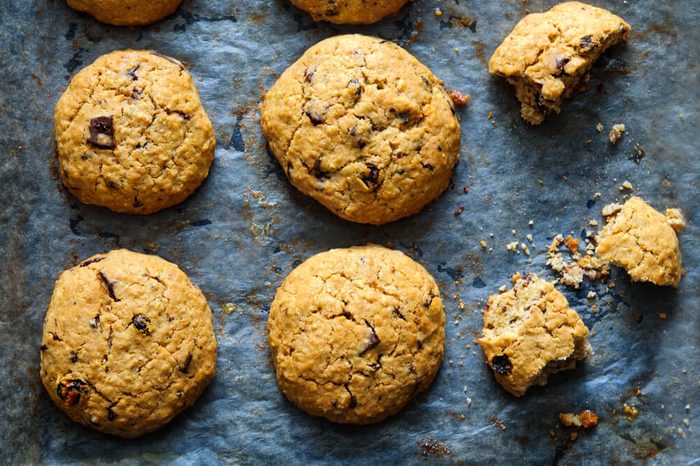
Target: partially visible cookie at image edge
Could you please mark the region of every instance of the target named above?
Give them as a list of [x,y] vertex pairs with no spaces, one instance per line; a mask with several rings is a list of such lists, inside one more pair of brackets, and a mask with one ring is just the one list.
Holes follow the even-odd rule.
[[113,25],[136,26],[147,25],[164,18],[174,12],[183,0],[67,0],[68,5],[75,10],[89,14],[99,21]]
[[297,7],[310,13],[312,17],[315,21],[325,21],[338,24],[370,24],[376,22],[385,17],[393,14],[399,11],[409,0],[290,0],[291,3]]

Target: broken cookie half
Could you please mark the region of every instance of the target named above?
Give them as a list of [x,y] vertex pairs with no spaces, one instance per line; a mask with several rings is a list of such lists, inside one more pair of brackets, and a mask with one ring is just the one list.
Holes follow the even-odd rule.
[[570,308],[566,299],[551,283],[531,274],[525,275],[515,274],[513,278],[514,285],[512,289],[490,297],[483,312],[484,321],[483,336],[478,342],[482,349],[498,383],[506,390],[519,398],[533,385],[545,385],[550,374],[574,368],[577,361],[583,360],[592,353],[587,337],[589,331],[575,310]]
[[668,209],[665,217],[640,198],[635,196],[626,201],[624,205],[612,204],[605,207],[602,212],[608,222],[599,235],[596,252],[602,261],[623,267],[634,281],[644,281],[663,286],[678,286],[682,275],[681,254],[679,242],[676,232],[682,230],[685,224],[682,214],[676,209]]
[[489,62],[489,72],[507,79],[515,88],[517,97],[521,104],[521,116],[527,122],[534,125],[542,123],[547,114],[560,111],[560,106],[563,99],[575,93],[588,78],[588,74],[593,64],[607,48],[629,39],[631,27],[624,20],[606,10],[578,2],[567,2],[556,6],[544,13],[531,14],[522,19],[494,53]]

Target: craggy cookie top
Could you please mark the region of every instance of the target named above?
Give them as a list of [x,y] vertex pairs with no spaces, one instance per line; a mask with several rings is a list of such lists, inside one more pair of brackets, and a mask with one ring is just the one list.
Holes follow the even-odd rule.
[[309,49],[299,60],[286,70],[264,97],[261,110],[262,128],[271,148],[293,185],[345,219],[361,223],[384,224],[415,213],[446,189],[459,155],[460,129],[451,100],[441,86],[441,82],[424,66],[399,46],[381,39],[359,35],[342,35],[325,40]]
[[61,176],[65,185],[81,202],[104,206],[119,212],[147,214],[181,202],[205,180],[213,158],[215,142],[212,126],[202,106],[192,78],[180,62],[151,51],[124,50],[104,55],[82,70],[74,77],[56,105],[54,121]]
[[378,21],[384,17],[398,12],[401,8],[409,0],[291,0],[292,4],[310,13],[315,21],[326,21],[339,24],[369,24]]
[[89,14],[95,17],[96,19],[105,23],[116,25],[146,25],[159,20],[173,13],[183,0],[67,0],[68,5],[72,8]]
[[272,355],[280,388],[289,399],[306,412],[339,423],[363,424],[380,421],[397,412],[412,398],[431,384],[441,364],[444,352],[445,318],[438,288],[434,280],[423,267],[402,253],[374,245],[344,249],[335,249],[313,256],[290,273],[277,292],[270,311],[268,327]]
[[638,281],[646,281],[659,285],[677,287],[681,279],[682,271],[680,246],[674,227],[677,223],[677,211],[669,210],[670,219],[656,211],[639,197],[632,197],[623,205],[615,204],[605,207],[602,214],[607,217],[607,223],[599,235],[596,252],[601,259],[626,269],[632,279]]
[[620,18],[606,10],[577,2],[568,2],[557,5],[545,13],[531,14],[522,19],[494,53],[489,62],[490,73],[509,78],[518,92],[518,99],[523,103],[523,117],[532,124],[540,124],[547,112],[559,110],[558,103],[565,97],[572,94],[587,74],[591,66],[605,49],[629,38],[630,26]]
[[[551,363],[564,362],[571,357],[581,360],[590,350],[585,340],[588,330],[576,312],[570,308],[566,299],[552,284],[533,275],[515,275],[513,288],[502,293],[490,296],[483,312],[484,323],[483,336],[478,342],[484,352],[498,382],[508,391],[516,396],[522,396],[531,384],[546,382],[546,370]],[[545,375],[544,379],[540,378],[541,373]]]
[[94,256],[62,274],[56,284],[45,319],[41,350],[41,379],[51,398],[73,420],[103,432],[129,438],[158,429],[183,409],[192,405],[215,375],[216,359],[216,342],[213,331],[211,312],[202,293],[177,266],[158,257],[135,253],[127,250],[117,250]]

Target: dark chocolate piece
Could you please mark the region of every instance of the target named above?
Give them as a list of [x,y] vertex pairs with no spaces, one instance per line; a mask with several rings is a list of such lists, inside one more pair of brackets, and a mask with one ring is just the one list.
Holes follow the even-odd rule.
[[512,370],[512,364],[509,359],[507,355],[499,355],[492,358],[490,364],[494,371],[502,375],[508,375]]
[[146,336],[150,336],[150,331],[148,327],[148,323],[151,322],[149,318],[141,314],[136,314],[132,319],[132,323],[136,329]]
[[102,117],[97,117],[90,120],[89,135],[87,142],[98,148],[108,149],[112,149],[115,147],[113,123],[113,116],[100,116]]

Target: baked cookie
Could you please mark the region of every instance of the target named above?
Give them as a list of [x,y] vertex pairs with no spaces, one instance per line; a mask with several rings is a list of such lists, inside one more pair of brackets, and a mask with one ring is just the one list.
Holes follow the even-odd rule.
[[192,405],[214,377],[216,365],[216,343],[212,323],[212,314],[202,293],[177,266],[158,257],[141,254],[122,249],[94,256],[62,274],[56,283],[44,323],[41,351],[41,379],[51,398],[72,420],[105,433],[130,438],[158,429],[182,410]]
[[262,128],[272,151],[294,186],[315,199],[342,218],[359,223],[380,224],[387,223],[418,212],[446,189],[459,156],[460,128],[451,99],[444,91],[439,80],[424,66],[399,46],[381,39],[359,35],[342,35],[325,40],[312,47],[280,77],[264,97],[261,109]]
[[402,253],[375,245],[343,249],[335,249],[313,256],[291,272],[278,290],[270,309],[268,328],[272,356],[279,386],[288,399],[309,414],[340,423],[363,424],[378,422],[400,411],[414,396],[428,388],[438,371],[444,355],[445,318],[438,288],[434,280],[423,267]]
[[202,106],[192,78],[180,62],[152,51],[124,50],[104,55],[82,70],[74,77],[56,105],[54,120],[61,178],[68,189],[82,202],[104,206],[118,212],[148,214],[181,202],[193,192],[206,178],[213,159],[215,141],[211,123]]
[[370,24],[376,22],[385,17],[393,14],[399,11],[409,0],[290,0],[293,5],[310,13],[314,21],[325,21],[338,24]]
[[551,283],[530,274],[523,276],[516,274],[513,278],[514,285],[512,289],[490,297],[483,311],[484,320],[483,337],[478,341],[498,382],[505,390],[518,397],[522,396],[531,385],[546,385],[549,375],[554,373],[574,368],[576,363],[591,354],[591,348],[587,340],[588,330],[576,312],[570,308],[566,299]]
[[489,62],[489,73],[506,78],[515,87],[516,95],[521,104],[521,116],[527,122],[534,125],[541,124],[547,114],[560,111],[561,102],[579,90],[583,82],[588,79],[588,74],[593,64],[606,49],[629,39],[631,28],[624,20],[606,10],[577,2],[568,2],[557,5],[545,13],[531,14],[522,19],[494,53]]
[[624,268],[633,280],[650,282],[657,285],[678,287],[682,272],[680,245],[674,228],[684,224],[682,217],[676,209],[670,209],[667,213],[668,217],[656,211],[639,197],[631,197],[624,205],[614,204],[605,207],[602,212],[608,222],[599,234],[596,252],[602,260]]
[[150,24],[172,14],[183,0],[67,0],[68,5],[72,8],[78,11],[90,14],[99,21],[109,24],[116,25],[137,26]]

